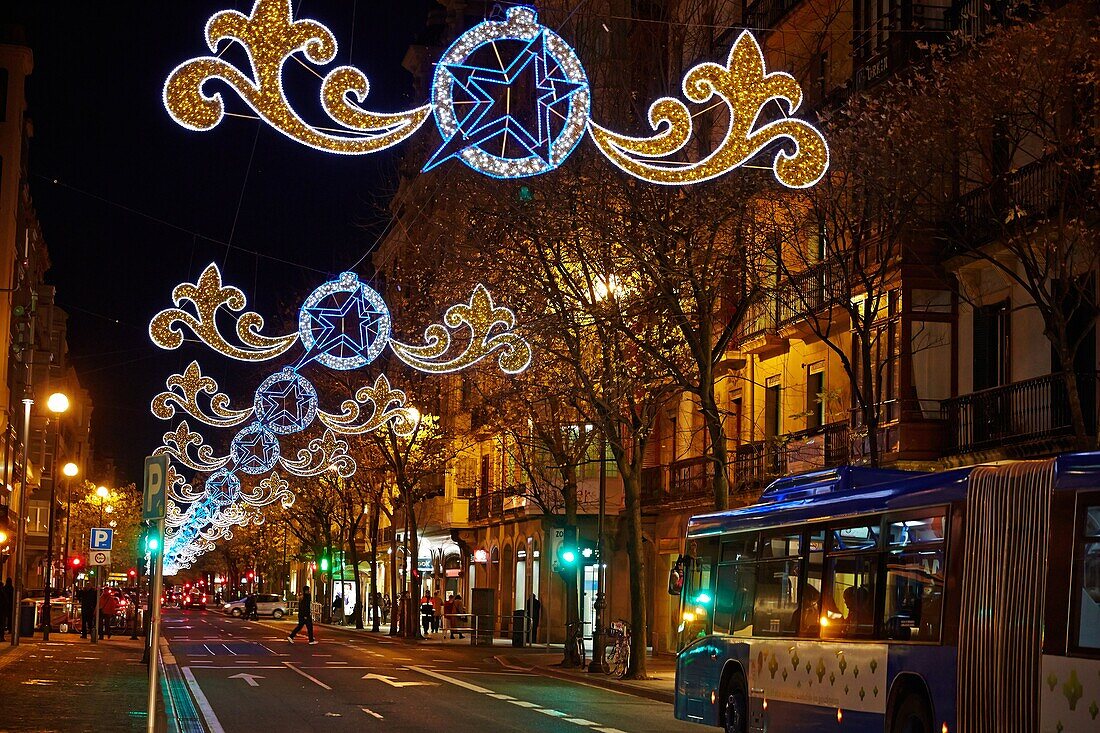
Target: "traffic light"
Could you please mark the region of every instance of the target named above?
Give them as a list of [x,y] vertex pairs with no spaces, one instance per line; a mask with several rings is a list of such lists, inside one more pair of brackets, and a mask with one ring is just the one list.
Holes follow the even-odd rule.
[[134,579],[135,579],[137,575],[137,571],[136,568],[133,568],[129,569],[128,574],[129,578]]
[[320,560],[320,570],[323,572],[327,572],[329,569],[329,560],[327,556],[322,556]]
[[81,570],[84,564],[83,559],[79,556],[72,556],[69,560],[69,565],[71,569],[75,572]]
[[155,555],[160,550],[161,542],[159,531],[154,527],[149,527],[146,532],[145,541],[145,551],[151,555]]
[[253,571],[249,571],[247,574],[247,578],[249,581],[253,581],[255,577],[255,573]]
[[579,539],[577,545],[580,565],[596,565],[599,559],[595,543],[589,540]]

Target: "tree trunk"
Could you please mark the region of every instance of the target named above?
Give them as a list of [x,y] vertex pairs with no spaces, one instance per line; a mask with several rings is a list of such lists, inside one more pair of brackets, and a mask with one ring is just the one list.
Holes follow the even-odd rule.
[[[862,375],[862,383],[859,387],[862,394],[864,428],[868,431],[868,461],[870,466],[875,467],[879,465],[878,425],[879,407],[877,403],[878,392],[874,387],[874,374],[872,360],[870,339],[860,335],[861,345],[860,352]],[[869,312],[869,305],[864,306],[866,322],[869,324],[872,316]],[[868,305],[871,299],[867,298]],[[866,331],[871,330],[869,325]]]
[[377,602],[378,595],[377,580],[377,552],[380,512],[377,505],[372,504],[369,520],[369,530],[370,539],[369,562],[371,572],[370,587],[370,599],[368,605],[371,616],[371,630],[377,633],[380,629],[380,609]]
[[1061,364],[1065,383],[1066,395],[1074,437],[1075,447],[1080,450],[1086,450],[1089,446],[1089,441],[1079,387],[1075,372],[1073,371],[1074,357],[1063,338],[1057,346],[1057,350]]
[[359,557],[356,536],[358,527],[362,520],[361,514],[353,521],[349,522],[348,543],[348,549],[352,566],[354,570],[353,577],[356,601],[353,607],[354,624],[356,629],[363,629],[363,602],[362,585],[359,570]]
[[712,483],[715,511],[721,511],[729,508],[729,485],[727,468],[728,462],[728,454],[723,421],[715,399],[713,378],[709,370],[701,382],[700,397],[700,405],[711,442],[711,463],[713,472]]
[[631,608],[631,638],[630,661],[625,677],[631,679],[647,679],[646,656],[648,624],[647,618],[646,577],[641,509],[639,473],[631,468],[625,471],[621,471],[625,500],[625,511],[628,531],[627,536],[628,571]]
[[[390,618],[388,635],[397,637],[399,629],[398,614],[399,610],[398,593],[397,564],[397,548],[395,540],[391,540],[390,565]],[[395,528],[391,521],[391,529]]]

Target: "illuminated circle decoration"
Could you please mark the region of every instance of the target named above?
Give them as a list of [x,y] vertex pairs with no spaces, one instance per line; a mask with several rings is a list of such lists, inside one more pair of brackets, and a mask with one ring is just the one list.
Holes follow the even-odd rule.
[[253,423],[240,431],[233,439],[231,445],[231,453],[236,469],[251,475],[256,475],[266,473],[274,468],[280,457],[280,449],[277,436],[261,423]]
[[463,34],[448,48],[437,64],[432,86],[434,117],[444,142],[423,167],[426,171],[455,156],[476,171],[499,179],[538,175],[554,169],[566,159],[586,132],[590,105],[590,91],[587,76],[573,49],[559,35],[539,24],[536,11],[528,7],[510,7],[504,21],[484,21]]
[[[180,125],[195,132],[215,129],[227,115],[224,86],[264,121],[292,140],[321,151],[344,155],[367,155],[389,148],[415,134],[432,115],[444,142],[423,166],[427,171],[455,157],[479,173],[498,178],[516,178],[543,174],[560,166],[587,132],[604,157],[628,175],[659,185],[692,185],[717,178],[778,147],[770,164],[779,183],[790,188],[808,188],[822,179],[829,165],[828,148],[823,134],[807,121],[794,117],[803,100],[802,90],[790,73],[766,71],[764,56],[756,39],[746,30],[733,43],[725,64],[706,61],[690,68],[681,81],[682,97],[698,109],[674,97],[659,98],[650,106],[647,120],[653,133],[638,137],[617,133],[590,120],[591,86],[575,51],[553,31],[539,23],[536,10],[525,6],[508,7],[503,20],[485,20],[459,36],[437,63],[428,103],[400,112],[378,112],[362,107],[371,89],[366,75],[357,67],[334,64],[339,47],[333,31],[315,19],[295,18],[292,0],[256,0],[248,14],[233,10],[219,11],[206,23],[205,40],[211,55],[196,56],[176,66],[165,82],[162,97],[169,115]],[[321,78],[319,103],[331,122],[316,127],[294,108],[283,87],[283,67],[292,58]],[[688,144],[696,135],[692,116],[725,104],[726,129],[711,152],[692,162]],[[234,358],[261,360],[287,346],[276,338],[260,337],[252,324],[246,324]],[[179,346],[177,319],[171,313],[155,324],[154,337]],[[233,43],[242,47],[249,60],[241,69],[221,56]],[[780,115],[758,126],[762,113],[773,101]],[[217,337],[215,325],[199,335]],[[324,75],[312,68],[333,65]]]
[[371,363],[386,348],[391,332],[391,322],[388,307],[377,292],[359,281],[358,276],[352,272],[344,272],[335,280],[327,282],[317,289],[306,299],[299,312],[299,337],[307,352],[301,363],[314,359],[329,368],[342,371],[357,369]]
[[306,379],[289,367],[287,367],[264,380],[256,390],[254,401],[254,411],[256,420],[273,433],[280,435],[290,435],[304,430],[316,419],[318,408],[318,399],[315,387]]
[[222,469],[210,474],[205,484],[207,498],[217,506],[228,506],[236,502],[240,495],[241,482],[232,471]]

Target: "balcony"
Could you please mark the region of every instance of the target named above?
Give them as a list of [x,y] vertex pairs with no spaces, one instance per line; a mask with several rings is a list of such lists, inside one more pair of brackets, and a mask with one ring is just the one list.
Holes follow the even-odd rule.
[[486,521],[492,517],[499,517],[503,516],[504,492],[499,490],[495,490],[482,493],[469,498],[468,511],[468,522]]
[[787,453],[777,441],[767,440],[740,444],[735,451],[734,463],[733,482],[739,485],[764,483],[787,473]]
[[793,8],[799,4],[802,0],[757,0],[746,7],[744,23],[745,27],[756,29],[770,29]]
[[[1074,435],[1066,384],[1066,374],[1056,373],[968,394],[942,402],[942,415],[948,426],[948,455],[955,455],[1002,447],[1019,447]],[[1097,393],[1097,373],[1078,373],[1076,377],[1082,405],[1093,406]],[[1095,411],[1087,406],[1084,410],[1087,430],[1095,434]]]
[[964,243],[979,244],[988,241],[999,234],[1007,225],[1024,223],[1038,216],[1046,215],[1057,206],[1061,197],[1061,186],[1065,181],[1055,158],[1050,156],[1033,162],[963,195],[958,198],[955,225],[957,234]]
[[670,465],[669,484],[670,500],[687,500],[712,495],[712,484],[714,473],[714,461],[706,457],[697,457],[674,462]]

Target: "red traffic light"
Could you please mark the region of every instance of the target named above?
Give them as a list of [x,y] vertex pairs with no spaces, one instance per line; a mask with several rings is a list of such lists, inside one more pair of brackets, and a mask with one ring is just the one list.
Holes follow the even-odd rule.
[[250,571],[247,576],[250,581],[254,579],[254,573]]
[[78,556],[73,556],[75,557],[70,558],[70,564],[74,569],[82,566],[83,562],[82,558]]
[[137,575],[137,571],[135,568],[131,568],[128,572],[128,576],[134,579]]

